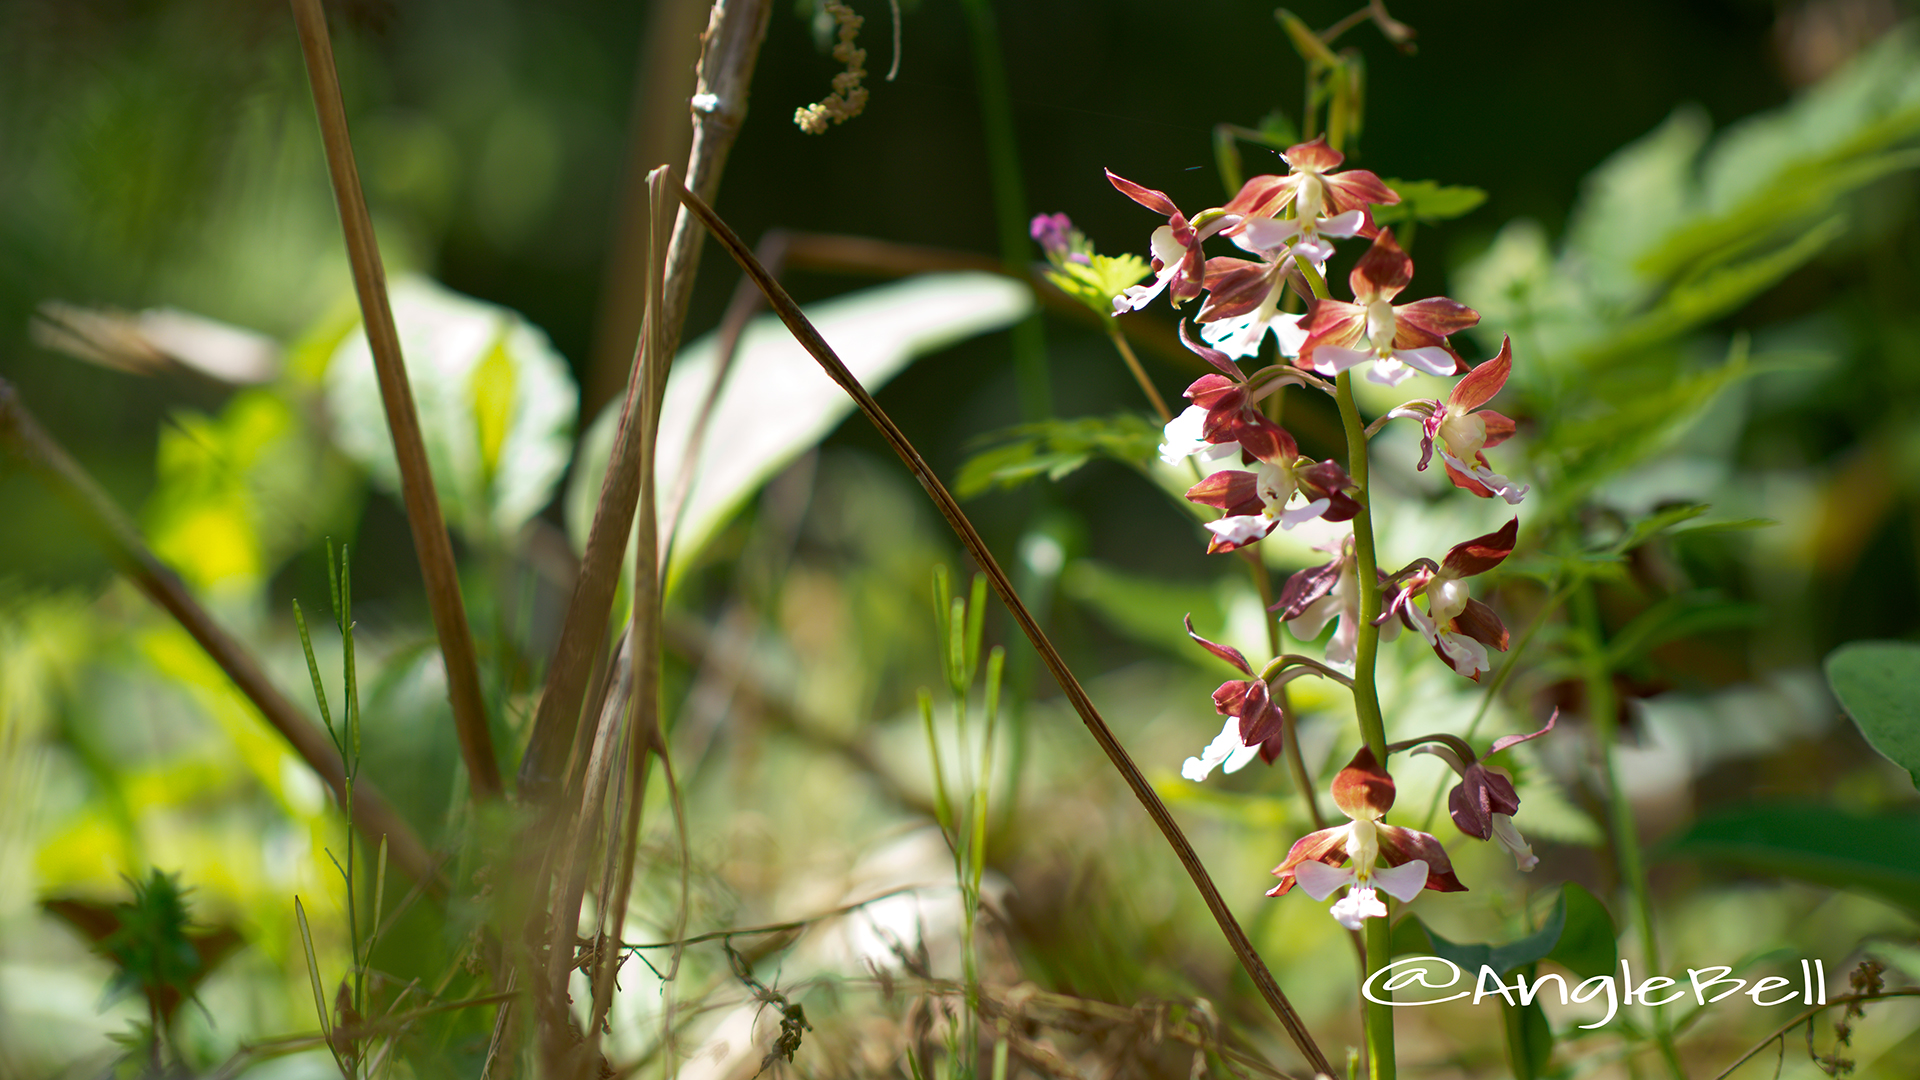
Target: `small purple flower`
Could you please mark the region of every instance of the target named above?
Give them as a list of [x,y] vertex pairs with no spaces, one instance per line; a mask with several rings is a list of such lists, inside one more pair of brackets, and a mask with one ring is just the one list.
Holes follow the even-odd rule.
[[1050,215],[1044,214],[1037,215],[1031,220],[1030,231],[1031,238],[1040,244],[1043,250],[1050,255],[1057,253],[1065,253],[1069,247],[1073,226],[1068,216],[1064,212]]

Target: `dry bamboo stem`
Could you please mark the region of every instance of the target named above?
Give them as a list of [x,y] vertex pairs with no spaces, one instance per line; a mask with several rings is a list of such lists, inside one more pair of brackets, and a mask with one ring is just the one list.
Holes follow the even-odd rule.
[[387,293],[384,269],[355,163],[329,37],[320,0],[291,0],[305,59],[364,324],[379,383],[401,477],[402,494],[448,678],[448,691],[460,747],[474,795],[485,800],[504,794],[480,688],[476,654],[459,585],[458,571],[434,486]]

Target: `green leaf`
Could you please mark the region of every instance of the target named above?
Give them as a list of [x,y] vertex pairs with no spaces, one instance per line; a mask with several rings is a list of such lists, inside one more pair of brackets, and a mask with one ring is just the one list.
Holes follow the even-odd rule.
[[1544,1075],[1550,1064],[1554,1038],[1543,1008],[1537,1000],[1523,1005],[1508,1005],[1503,1000],[1500,1006],[1507,1042],[1509,1062],[1515,1080],[1533,1080]]
[[[738,351],[702,430],[699,426],[719,362],[717,332],[686,345],[675,358],[662,406],[656,473],[665,515],[691,452],[691,483],[672,535],[673,554],[668,573],[669,588],[726,521],[778,471],[831,433],[855,406],[777,319],[769,314],[753,320],[741,336]],[[870,391],[878,389],[915,359],[975,336],[1002,329],[1024,318],[1034,305],[1030,287],[1002,276],[980,272],[927,274],[858,291],[804,307],[808,317],[850,370]],[[583,548],[613,444],[621,404],[615,401],[597,417],[580,444],[563,514],[576,549]]]
[[1377,206],[1372,213],[1376,225],[1386,226],[1409,220],[1425,223],[1456,219],[1479,207],[1487,198],[1486,190],[1465,186],[1445,186],[1431,180],[1413,181],[1389,179],[1384,182],[1402,198],[1399,204]]
[[1578,363],[1590,370],[1604,367],[1729,314],[1806,263],[1845,231],[1844,219],[1835,215],[1805,230],[1792,241],[1768,253],[1738,263],[1716,266],[1677,284],[1653,308],[1629,322],[1602,341],[1579,352]]
[[1621,553],[1634,549],[1653,537],[1679,523],[1701,516],[1711,508],[1707,503],[1686,503],[1662,509],[1635,523],[1624,537],[1609,548],[1610,552]]
[[1407,915],[1393,928],[1392,955],[1436,955],[1454,963],[1470,976],[1476,975],[1483,964],[1503,976],[1514,970],[1548,958],[1584,978],[1612,973],[1617,960],[1615,927],[1606,909],[1591,893],[1575,883],[1564,883],[1541,930],[1505,945],[1455,943],[1436,933],[1415,915]]
[[1710,860],[1763,874],[1803,880],[1833,888],[1863,891],[1920,915],[1920,862],[1912,854],[1920,851],[1920,815],[1900,812],[1861,817],[1822,803],[1779,802],[1740,805],[1701,819],[1661,846],[1657,856],[1665,859]]
[[1916,785],[1920,787],[1920,644],[1886,641],[1859,641],[1842,646],[1827,656],[1825,670],[1833,693],[1871,745],[1884,756],[1906,770]]
[[1110,417],[1092,417],[1068,420],[1050,420],[1019,426],[984,436],[981,443],[1002,442],[973,456],[962,466],[954,486],[959,498],[969,498],[996,486],[1011,489],[1043,475],[1056,482],[1099,455],[1139,468],[1152,459],[1163,436],[1162,428],[1134,414],[1120,414]]
[[[467,297],[420,277],[395,280],[389,292],[410,386],[444,516],[470,539],[492,543],[507,541],[550,502],[572,451],[579,396],[569,367],[545,333],[512,310]],[[326,398],[338,446],[388,491],[399,491],[399,474],[380,390],[364,333],[348,333],[331,357],[325,375]]]
[[1546,957],[1584,979],[1610,975],[1618,964],[1617,930],[1606,908],[1593,894],[1577,883],[1569,882],[1562,885],[1560,902],[1565,908],[1565,920],[1561,936]]
[[1077,300],[1103,318],[1111,317],[1113,311],[1113,298],[1139,282],[1152,272],[1148,262],[1136,255],[1106,256],[1091,253],[1087,263],[1069,262],[1045,270],[1047,280],[1069,296]]

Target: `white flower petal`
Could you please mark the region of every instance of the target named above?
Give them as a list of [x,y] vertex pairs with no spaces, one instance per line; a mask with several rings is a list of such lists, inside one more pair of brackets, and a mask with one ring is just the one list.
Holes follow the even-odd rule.
[[1233,242],[1245,251],[1260,253],[1280,248],[1300,231],[1300,221],[1296,219],[1257,218],[1247,222],[1244,230],[1233,238]]
[[1370,877],[1377,887],[1403,902],[1408,902],[1414,899],[1425,886],[1429,873],[1429,866],[1425,861],[1416,859],[1398,866],[1376,870]]
[[1379,901],[1372,887],[1354,887],[1344,897],[1329,908],[1329,913],[1343,926],[1350,930],[1360,930],[1366,918],[1384,918],[1388,913],[1383,903]]
[[1472,678],[1476,674],[1491,671],[1486,649],[1480,642],[1470,637],[1447,630],[1438,630],[1436,643],[1459,674]]
[[1294,867],[1294,879],[1300,888],[1316,901],[1324,900],[1340,887],[1354,883],[1355,873],[1351,868],[1333,867],[1316,860],[1305,860]]
[[1468,463],[1439,448],[1439,454],[1446,463],[1458,471],[1473,478],[1494,494],[1502,498],[1510,505],[1518,505],[1530,490],[1530,486],[1516,486],[1505,476],[1494,472],[1488,467]]
[[1244,515],[1227,517],[1204,523],[1205,527],[1223,540],[1238,546],[1253,542],[1265,537],[1274,528],[1274,522],[1263,515]]
[[1510,816],[1503,814],[1495,813],[1491,815],[1493,837],[1514,856],[1518,870],[1530,873],[1537,865],[1539,860],[1533,853],[1530,846],[1514,825]]
[[1268,324],[1278,340],[1281,354],[1290,357],[1297,356],[1308,335],[1299,325],[1304,315],[1280,313],[1275,315],[1269,320]]
[[1397,358],[1378,358],[1366,377],[1371,381],[1391,387],[1396,386],[1410,378],[1414,373],[1413,369],[1402,363]]
[[1233,358],[1244,358],[1257,355],[1268,328],[1257,310],[1245,315],[1201,324],[1200,331],[1203,340]]
[[[1251,745],[1244,745],[1229,756],[1222,766],[1223,773],[1230,774],[1238,771],[1257,757],[1260,749],[1259,743]],[[1239,718],[1233,718],[1237,727]]]
[[1346,238],[1356,235],[1364,220],[1364,212],[1356,209],[1317,222],[1317,230],[1326,235]]
[[1322,375],[1333,376],[1364,362],[1375,359],[1375,354],[1370,350],[1356,350],[1338,346],[1327,345],[1316,348],[1312,363],[1313,369]]
[[1427,373],[1439,376],[1450,376],[1454,374],[1457,366],[1454,358],[1446,349],[1436,346],[1397,350],[1393,354],[1400,360]]
[[1320,518],[1330,506],[1330,499],[1322,498],[1314,500],[1294,509],[1283,511],[1278,518],[1279,523],[1282,528],[1289,530],[1300,524]]
[[[1225,763],[1229,763],[1226,771],[1231,772],[1240,766],[1230,764],[1233,757],[1246,749],[1240,739],[1239,730],[1240,722],[1238,717],[1228,717],[1219,735],[1205,748],[1200,756],[1187,758],[1182,766],[1182,777],[1195,782],[1204,781],[1213,769]],[[1244,765],[1244,756],[1239,764]]]

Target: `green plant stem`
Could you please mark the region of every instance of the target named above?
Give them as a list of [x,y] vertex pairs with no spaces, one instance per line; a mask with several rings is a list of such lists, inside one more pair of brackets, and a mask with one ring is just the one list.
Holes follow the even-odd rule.
[[[961,0],[972,42],[999,244],[1005,272],[1016,277],[1026,277],[1031,248],[1021,172],[1006,73],[999,46],[992,0]],[[1043,324],[1037,311],[1013,327],[1012,336],[1016,386],[1023,418],[1030,422],[1048,419],[1053,412]]]
[[[1619,870],[1634,899],[1635,918],[1642,944],[1646,978],[1662,971],[1652,901],[1632,807],[1621,788],[1612,755],[1618,734],[1615,696],[1593,584],[1588,581],[1575,590],[1571,601],[1582,632],[1584,678],[1588,712],[1596,743],[1595,751],[1603,777]],[[1660,1009],[1651,1009],[1654,1038],[1673,1080],[1685,1080],[1686,1074],[1677,1054],[1671,1026]]]
[[1174,415],[1160,393],[1150,380],[1118,325],[1117,320],[1110,320],[1107,324],[1110,339],[1123,360],[1164,423],[1171,422]]
[[[1379,634],[1375,621],[1379,615],[1382,601],[1377,575],[1377,558],[1372,527],[1366,433],[1353,393],[1351,370],[1336,375],[1336,397],[1348,446],[1348,472],[1357,489],[1355,496],[1360,508],[1352,522],[1359,589],[1359,628],[1352,690],[1356,714],[1363,738],[1376,761],[1384,767],[1388,756],[1383,717],[1375,681]],[[1365,1010],[1365,1036],[1370,1080],[1393,1080],[1396,1074],[1392,1007],[1368,1001]],[[1391,960],[1390,929],[1385,919],[1370,919],[1365,924],[1366,979],[1386,966]],[[1330,295],[1324,279],[1309,265],[1301,264],[1302,272],[1316,296],[1325,300]]]

